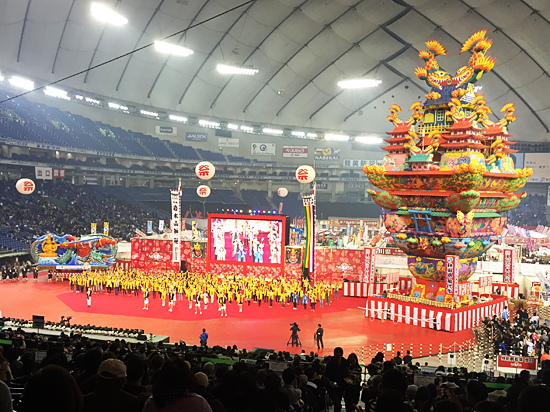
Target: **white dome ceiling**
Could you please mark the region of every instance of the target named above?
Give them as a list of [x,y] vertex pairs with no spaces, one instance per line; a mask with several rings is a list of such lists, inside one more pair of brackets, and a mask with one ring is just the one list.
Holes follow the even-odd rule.
[[[394,102],[406,109],[430,90],[414,76],[414,67],[423,65],[417,54],[427,40],[436,39],[446,46],[449,55],[438,58],[442,67],[452,73],[465,64],[469,56],[457,56],[461,45],[475,30],[486,29],[494,44],[487,54],[497,59],[496,67],[479,81],[488,103],[496,114],[507,101],[516,103],[518,120],[510,129],[519,141],[546,141],[550,123],[550,2],[543,0],[258,0],[192,29],[171,41],[195,51],[190,57],[167,56],[151,47],[63,82],[65,86],[112,98],[186,113],[274,125],[380,133],[392,129],[386,119],[387,109]],[[129,20],[125,26],[112,26],[98,21],[90,16],[90,0],[0,0],[0,66],[20,74],[53,81],[86,69],[198,23],[245,2],[241,0],[113,0],[104,2]],[[339,80],[368,76],[382,80],[381,85],[372,89],[342,90],[336,85]],[[254,76],[227,76],[214,70],[219,63],[252,66],[260,71]]]

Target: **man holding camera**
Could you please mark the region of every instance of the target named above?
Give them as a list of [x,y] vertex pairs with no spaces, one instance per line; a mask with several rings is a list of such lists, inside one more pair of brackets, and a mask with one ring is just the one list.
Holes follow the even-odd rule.
[[291,324],[291,329],[290,327],[291,333],[291,346],[295,346],[293,345],[299,346],[298,330],[299,332],[300,330],[296,322],[295,322]]

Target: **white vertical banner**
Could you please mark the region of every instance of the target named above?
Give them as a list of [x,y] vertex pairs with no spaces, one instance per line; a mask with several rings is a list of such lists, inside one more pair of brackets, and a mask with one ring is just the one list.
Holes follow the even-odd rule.
[[164,220],[159,220],[159,224],[158,229],[159,227],[159,233],[163,233],[164,229],[164,222],[165,224]]
[[171,190],[171,197],[172,219],[173,248],[172,262],[177,263],[181,261],[180,233],[181,233],[181,192],[178,190]]

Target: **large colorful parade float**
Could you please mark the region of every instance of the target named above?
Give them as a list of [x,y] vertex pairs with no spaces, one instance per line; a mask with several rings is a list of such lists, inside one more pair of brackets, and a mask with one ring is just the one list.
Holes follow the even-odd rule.
[[401,107],[394,104],[387,119],[395,126],[385,141],[388,145],[381,148],[387,152],[382,166],[365,166],[364,170],[370,182],[380,190],[369,190],[374,201],[384,209],[384,223],[394,242],[407,256],[409,270],[416,279],[416,284],[408,296],[390,295],[388,299],[370,299],[371,316],[382,318],[389,316],[408,318],[412,323],[444,330],[455,331],[471,327],[482,317],[502,310],[505,299],[496,297],[491,302],[474,304],[470,279],[476,268],[478,259],[497,242],[507,224],[506,212],[516,207],[525,196],[524,192],[517,193],[532,174],[532,169],[515,169],[510,154],[514,152],[507,128],[516,118],[513,102],[506,105],[500,110],[504,115],[501,120],[494,122],[489,119],[490,110],[482,94],[476,93],[475,83],[495,66],[495,59],[486,55],[493,42],[485,37],[487,29],[472,35],[463,45],[460,53],[471,52],[467,65],[459,69],[454,76],[441,69],[437,60],[438,56],[446,55],[445,47],[435,40],[426,42],[427,51],[419,51],[419,57],[426,63],[415,70],[415,74],[431,88],[424,103],[416,102],[411,106],[412,116],[407,120],[400,120]]

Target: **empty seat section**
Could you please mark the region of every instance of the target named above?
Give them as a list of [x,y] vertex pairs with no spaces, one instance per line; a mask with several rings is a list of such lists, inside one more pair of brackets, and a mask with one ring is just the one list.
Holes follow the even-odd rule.
[[220,161],[225,162],[226,160],[223,154],[219,153],[215,153],[210,151],[201,149],[197,149],[200,154],[204,160],[211,161]]
[[170,158],[174,158],[174,156],[166,146],[164,142],[161,140],[152,136],[143,134],[134,131],[133,136],[141,141],[146,148],[156,157]]
[[179,159],[192,160],[200,160],[199,156],[193,147],[181,145],[182,144],[171,142],[167,143],[169,144],[171,148],[176,154],[176,155]]

